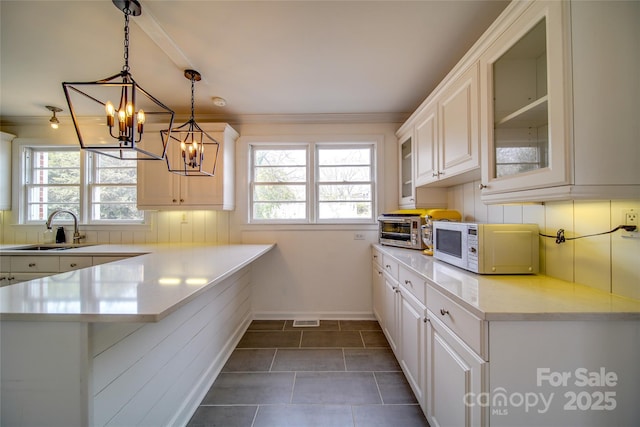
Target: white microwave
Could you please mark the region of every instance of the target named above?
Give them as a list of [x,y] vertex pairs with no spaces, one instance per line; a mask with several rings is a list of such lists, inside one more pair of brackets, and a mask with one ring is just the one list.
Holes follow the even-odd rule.
[[434,221],[433,226],[434,257],[440,260],[475,273],[484,274],[535,274],[539,272],[539,232],[537,224],[497,224],[463,223],[440,221]]

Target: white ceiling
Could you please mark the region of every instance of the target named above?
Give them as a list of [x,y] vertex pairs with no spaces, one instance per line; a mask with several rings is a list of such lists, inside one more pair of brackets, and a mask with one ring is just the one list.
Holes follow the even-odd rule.
[[[268,118],[292,115],[342,114],[405,117],[418,106],[496,18],[508,2],[495,0],[403,1],[189,1],[147,0],[142,2],[142,16],[131,18],[130,65],[132,75],[141,86],[181,116],[188,116],[190,107],[190,81],[183,76],[184,68],[195,68],[204,79],[196,84],[196,118],[217,118],[235,122],[252,117]],[[3,123],[18,123],[21,119],[51,115],[44,105],[60,106],[64,111],[58,115],[63,123],[70,118],[61,85],[62,81],[92,81],[118,74],[123,66],[124,15],[108,0],[78,1],[1,1],[0,116]],[[212,101],[214,95],[226,98],[227,107],[216,107]]]

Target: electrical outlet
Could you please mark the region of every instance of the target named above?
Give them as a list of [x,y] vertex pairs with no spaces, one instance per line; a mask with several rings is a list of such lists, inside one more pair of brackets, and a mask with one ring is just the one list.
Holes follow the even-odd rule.
[[354,240],[364,240],[365,238],[365,237],[364,233],[362,233],[356,232],[354,235]]
[[638,218],[639,212],[635,209],[627,209],[623,211],[623,215],[624,225],[633,225],[638,226]]

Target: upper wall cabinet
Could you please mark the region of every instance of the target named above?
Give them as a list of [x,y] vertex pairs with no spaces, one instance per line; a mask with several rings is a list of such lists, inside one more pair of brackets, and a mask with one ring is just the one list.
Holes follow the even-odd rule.
[[483,112],[483,121],[485,126],[483,146],[484,150],[482,173],[483,198],[490,194],[510,192],[515,190],[567,185],[571,183],[569,156],[570,128],[567,119],[569,93],[564,82],[567,65],[564,60],[570,50],[563,40],[563,26],[564,19],[563,2],[535,3],[510,26],[489,48],[481,58],[483,79],[485,83],[487,104]]
[[[221,144],[217,163],[215,176],[183,176],[169,172],[165,162],[157,161],[146,161],[138,162],[138,209],[145,210],[192,210],[196,209],[213,210],[231,210],[235,209],[234,186],[235,142],[238,137],[238,133],[226,123],[207,123],[200,126]],[[168,151],[167,156],[180,156],[179,149]]]
[[419,141],[421,129],[410,127],[405,132],[399,136],[398,154],[399,158],[399,208],[404,209],[427,208],[445,208],[447,205],[447,197],[446,190],[442,188],[435,188],[417,187],[417,182],[421,179],[416,174],[416,156],[420,153],[416,149],[416,141]]
[[[513,1],[398,131],[398,136],[414,129],[416,180],[417,188],[448,186],[481,179],[482,199],[485,203],[497,203],[583,199],[640,199],[640,119],[640,86],[637,79],[640,74],[640,2],[532,1]],[[478,135],[478,143],[474,146],[474,135]]]
[[478,64],[474,63],[463,73],[442,90],[423,110],[417,117],[416,123],[417,153],[417,185],[432,184],[436,186],[447,186],[479,176],[480,159],[479,154],[479,111]]
[[399,192],[399,204],[401,208],[415,208],[415,194],[414,171],[413,134],[414,133],[410,132],[399,138],[398,154],[399,158],[399,181],[400,185]]
[[640,198],[640,169],[637,165],[640,154],[640,128],[637,117],[640,106],[640,86],[637,79],[640,74],[640,54],[637,47],[640,42],[640,2],[569,2],[536,2],[514,18],[506,30],[497,37],[481,56],[481,75],[486,103],[482,109],[482,200],[489,203],[539,201],[570,199]]
[[11,134],[3,132],[0,132],[0,210],[11,210],[11,204],[11,144],[15,136]]

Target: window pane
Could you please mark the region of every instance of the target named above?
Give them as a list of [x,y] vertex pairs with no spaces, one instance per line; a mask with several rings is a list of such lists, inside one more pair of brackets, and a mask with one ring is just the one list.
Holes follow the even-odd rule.
[[135,183],[137,178],[137,172],[135,168],[118,168],[120,169],[112,168],[102,168],[96,171],[96,183],[119,183],[123,184],[130,183]]
[[254,193],[253,197],[254,201],[274,201],[278,202],[293,201],[306,201],[306,186],[300,185],[256,185],[254,189]]
[[80,191],[79,186],[34,186],[29,189],[29,203],[33,204],[42,203],[40,204],[55,203],[79,203],[80,197]]
[[259,220],[265,220],[269,219],[274,220],[285,220],[287,219],[302,220],[306,218],[306,204],[302,202],[298,203],[279,203],[275,202],[271,203],[258,202],[254,202],[253,207],[253,218]]
[[371,201],[371,185],[319,185],[319,201],[351,201],[358,200]]
[[93,154],[92,161],[94,170],[95,184],[91,186],[91,219],[98,221],[127,221],[144,219],[144,211],[138,211],[136,206],[137,196],[137,161],[115,159],[108,156]]
[[372,202],[320,202],[319,207],[319,214],[321,219],[367,219],[372,217]]
[[[46,221],[51,213],[56,210],[70,210],[79,216],[79,203],[71,203],[65,202],[63,203],[58,203],[44,204],[40,203],[27,205],[27,216],[29,220],[40,221]],[[72,221],[72,216],[66,213],[61,213],[56,216],[56,221]]]
[[302,166],[306,165],[306,149],[254,149],[254,166]]
[[318,161],[320,165],[369,165],[371,161],[371,149],[367,147],[368,148],[350,148],[346,149],[342,148],[323,148],[319,149],[318,157],[319,157]]
[[144,213],[138,210],[135,203],[120,203],[104,203],[94,204],[93,207],[92,217],[96,220],[126,221],[133,220],[144,220]]
[[35,184],[72,184],[79,183],[80,179],[80,169],[65,169],[67,168],[60,169],[38,168],[33,171],[33,175],[32,182]]
[[319,167],[319,181],[324,182],[337,182],[360,181],[371,181],[371,168],[368,166],[339,166],[337,167]]
[[256,182],[306,182],[306,167],[287,167],[277,166],[275,167],[256,167],[254,173]]
[[51,168],[80,168],[80,151],[56,151],[34,150],[32,152],[32,160],[34,168],[50,167]]

